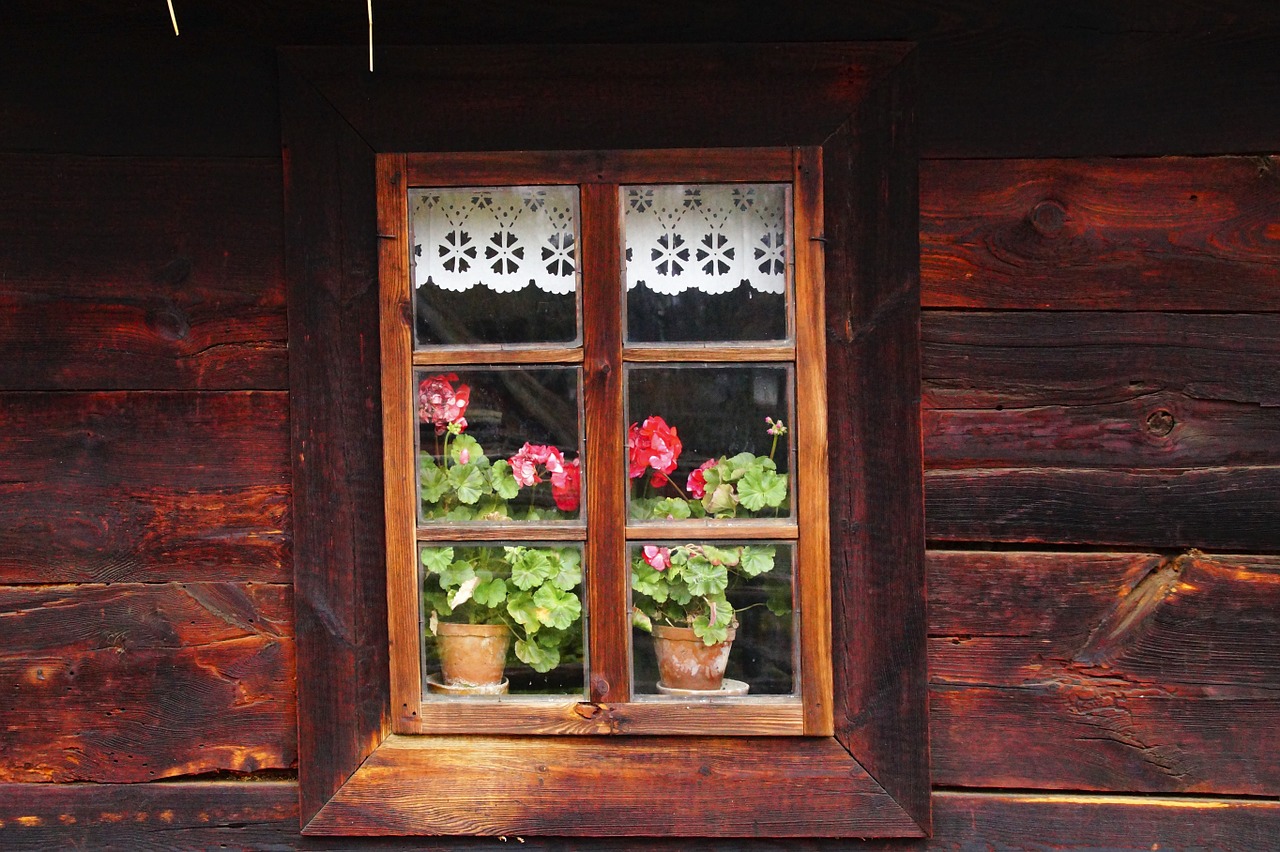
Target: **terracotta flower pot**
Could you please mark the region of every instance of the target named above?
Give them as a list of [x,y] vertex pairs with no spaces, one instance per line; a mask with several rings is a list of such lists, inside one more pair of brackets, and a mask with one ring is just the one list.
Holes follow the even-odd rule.
[[689,628],[681,628],[662,625],[653,625],[653,636],[662,686],[678,689],[715,691],[721,689],[730,650],[736,631],[730,627],[726,641],[709,646]]
[[444,683],[451,687],[490,686],[502,683],[506,656],[512,635],[506,625],[438,623],[436,633]]

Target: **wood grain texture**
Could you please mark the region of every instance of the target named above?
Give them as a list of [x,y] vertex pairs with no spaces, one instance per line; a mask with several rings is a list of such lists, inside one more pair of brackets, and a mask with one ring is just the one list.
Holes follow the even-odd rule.
[[1162,391],[1178,392],[1192,399],[1232,402],[1268,407],[1280,406],[1280,325],[1271,315],[1015,311],[997,312],[925,311],[921,328],[928,407],[945,408],[1115,403]]
[[0,155],[0,364],[0,389],[282,389],[286,387],[285,316],[280,250],[279,163],[271,160],[167,159],[118,159]]
[[588,686],[591,701],[603,703],[627,702],[631,697],[630,608],[630,566],[625,535],[618,522],[627,516],[627,481],[620,476],[627,466],[622,355],[622,289],[618,284],[623,263],[619,235],[622,216],[617,186],[593,184],[581,187],[584,303],[582,318],[584,362],[582,379],[584,392],[583,415],[586,446],[584,465],[584,500],[588,529],[584,555],[588,652],[591,670]]
[[752,163],[750,181],[789,181],[792,175],[790,150],[784,147],[752,150],[737,147],[730,149],[675,149],[656,151],[517,151],[466,153],[451,152],[419,156],[410,154],[406,164],[411,187],[605,183],[717,183],[743,180],[742,157],[749,157]]
[[280,392],[162,392],[54,393],[0,392],[0,583],[33,583],[198,580],[285,581],[290,575],[290,531],[286,397]]
[[[248,849],[275,852],[298,849],[389,850],[456,849],[474,852],[507,852],[514,847],[531,852],[621,852],[627,850],[678,852],[689,848],[689,840],[642,838],[440,838],[427,842],[405,838],[304,839],[297,834],[297,785],[287,781],[195,782],[141,785],[0,785],[0,823],[9,850],[69,848],[160,850],[183,849]],[[783,841],[699,838],[697,848],[715,852],[796,850],[802,852],[951,852],[976,848],[994,848],[1011,852],[1043,852],[1060,849],[1106,849],[1121,852],[1149,852],[1153,845],[1161,849],[1205,849],[1250,852],[1269,848],[1280,826],[1280,805],[1274,802],[1192,798],[983,793],[942,791],[934,794],[935,836],[927,840],[863,841],[790,838]]]
[[1280,552],[1280,530],[1275,521],[1280,514],[1280,465],[1179,470],[1040,469],[938,470],[926,474],[927,531],[931,542],[1018,542],[1162,548],[1185,547],[1261,552]]
[[306,833],[331,832],[341,827],[358,834],[607,835],[701,834],[714,824],[717,836],[838,836],[859,830],[891,836],[920,836],[920,828],[830,739],[634,738],[587,741],[577,738],[421,738],[394,736],[385,741],[307,827]]
[[747,736],[794,736],[806,733],[804,709],[798,699],[659,700],[613,704],[568,700],[561,702],[507,697],[499,706],[492,703],[438,700],[423,700],[417,717],[396,732],[408,734],[573,735]]
[[0,781],[71,781],[134,782],[224,770],[247,772],[293,766],[296,756],[291,589],[287,585],[211,582],[191,583],[0,587],[0,616],[6,638],[0,651],[0,686],[8,698],[0,707],[0,730],[4,731]]
[[1280,716],[1280,557],[1132,554],[933,552],[930,558],[930,662],[935,784],[971,787],[1042,788],[1146,792],[1202,792],[1271,795],[1280,787],[1280,735],[1273,721]]
[[220,782],[200,781],[157,784],[0,784],[0,824],[7,850],[108,849],[166,852],[177,849],[254,850],[258,852],[286,852],[299,848],[297,784],[291,781]]
[[[909,49],[906,45],[859,47],[827,44],[705,45],[692,52],[678,45],[646,44],[643,62],[631,63],[625,76],[618,75],[617,52],[589,44],[523,45],[520,50],[487,52],[484,63],[475,63],[475,49],[450,46],[386,47],[380,55],[381,74],[375,79],[350,73],[362,65],[362,51],[336,48],[287,48],[287,61],[314,82],[327,98],[378,151],[545,151],[597,149],[772,147],[820,143],[841,123],[868,80],[894,66]],[[431,110],[406,109],[404,104],[430,102]]]
[[356,133],[309,85],[282,63],[280,75],[285,173],[285,251],[288,287],[291,451],[293,463],[294,549],[298,679],[301,818],[305,824],[388,732],[390,713],[382,453],[377,239],[374,154]]
[[964,307],[984,309],[1270,311],[1280,310],[1280,157],[1186,159],[1182,158],[1087,160],[988,160],[924,161],[921,172],[921,257],[922,301],[926,307]]
[[833,663],[836,737],[923,828],[929,826],[929,785],[925,659],[924,523],[919,408],[920,374],[916,151],[913,119],[915,63],[910,56],[876,87],[849,122],[823,145],[827,367]]

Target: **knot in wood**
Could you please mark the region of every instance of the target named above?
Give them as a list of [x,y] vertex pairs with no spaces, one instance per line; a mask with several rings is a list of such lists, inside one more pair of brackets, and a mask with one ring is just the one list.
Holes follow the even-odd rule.
[[1034,229],[1043,236],[1052,237],[1060,233],[1065,225],[1066,209],[1061,203],[1053,200],[1043,200],[1031,208],[1029,215],[1029,220]]
[[1150,414],[1146,421],[1147,428],[1153,434],[1161,437],[1169,434],[1177,423],[1172,413],[1164,409],[1158,409]]

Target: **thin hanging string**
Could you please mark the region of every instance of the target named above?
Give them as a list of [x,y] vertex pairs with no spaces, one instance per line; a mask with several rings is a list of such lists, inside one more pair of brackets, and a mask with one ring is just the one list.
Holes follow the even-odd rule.
[[373,23],[372,0],[367,0],[368,28],[369,71],[372,72],[374,70],[373,47]]
[[179,36],[179,30],[175,12],[172,0],[167,0],[168,9],[175,36]]

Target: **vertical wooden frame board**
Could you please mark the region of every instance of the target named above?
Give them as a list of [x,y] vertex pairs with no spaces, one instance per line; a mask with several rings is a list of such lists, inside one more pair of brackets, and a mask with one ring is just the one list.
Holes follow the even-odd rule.
[[[298,48],[281,51],[298,607],[301,816],[304,834],[423,834],[923,836],[929,829],[919,385],[917,230],[911,46],[873,45],[652,46],[641,63],[620,63],[608,47],[508,48],[484,68],[470,64],[473,51],[444,48],[388,49],[371,76],[354,50]],[[797,336],[826,347],[826,375],[805,377],[811,388],[826,384],[830,501],[832,707],[806,719],[806,730],[835,734],[803,737],[463,737],[390,735],[391,693],[388,672],[386,542],[396,540],[384,516],[381,349],[395,343],[380,339],[377,276],[383,229],[375,201],[377,153],[541,150],[570,151],[649,148],[792,147],[802,182],[821,180],[823,207],[797,212],[825,232],[797,250],[797,262],[822,266],[826,329],[813,329],[814,310]],[[651,819],[653,791],[673,777],[687,818]]]

